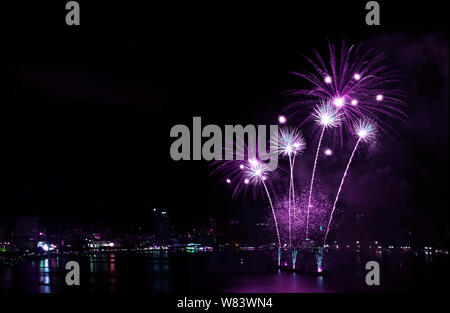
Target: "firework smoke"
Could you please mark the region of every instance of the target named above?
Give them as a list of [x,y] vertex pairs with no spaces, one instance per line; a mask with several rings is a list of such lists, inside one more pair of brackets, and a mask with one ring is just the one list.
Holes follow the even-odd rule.
[[[327,222],[327,218],[331,209],[332,203],[325,186],[316,183],[316,188],[311,200],[311,207],[309,223],[310,244],[321,243],[324,232],[324,226]],[[302,246],[306,228],[306,210],[302,210],[308,202],[309,194],[306,184],[298,186],[294,193],[297,196],[295,200],[297,204],[293,211],[292,228],[291,232],[293,248],[291,255],[292,259],[292,265],[295,269],[295,262],[297,257],[298,251]],[[275,214],[280,232],[281,242],[286,242],[289,235],[288,229],[289,225],[289,217],[287,211],[289,196],[285,189],[284,193],[280,191],[275,192],[278,196],[274,203]],[[268,217],[268,224],[275,225],[272,221],[273,217]]]

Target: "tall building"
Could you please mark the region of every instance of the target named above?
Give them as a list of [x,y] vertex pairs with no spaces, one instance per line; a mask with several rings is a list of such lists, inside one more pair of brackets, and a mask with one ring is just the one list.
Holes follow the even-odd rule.
[[156,241],[159,243],[169,243],[170,237],[170,228],[169,219],[168,215],[166,211],[154,208],[152,211],[152,232],[155,236]]
[[356,217],[356,222],[355,239],[359,244],[362,247],[366,247],[368,243],[369,238],[368,237],[368,232],[366,226],[364,214],[357,214]]

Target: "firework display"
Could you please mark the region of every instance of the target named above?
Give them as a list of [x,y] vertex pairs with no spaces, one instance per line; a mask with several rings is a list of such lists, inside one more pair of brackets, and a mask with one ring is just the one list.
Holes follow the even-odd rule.
[[[274,231],[278,244],[277,263],[287,266],[289,261],[295,270],[299,249],[317,246],[315,256],[317,263],[317,271],[322,272],[323,251],[331,228],[343,186],[356,152],[361,143],[375,143],[376,132],[389,133],[394,130],[389,124],[389,119],[405,120],[406,115],[402,110],[401,92],[391,88],[390,84],[394,83],[399,77],[398,73],[381,64],[383,56],[374,54],[371,50],[364,52],[360,46],[348,47],[343,43],[338,55],[333,44],[329,43],[329,61],[325,61],[316,50],[314,54],[316,60],[308,58],[315,71],[296,74],[312,84],[312,89],[291,90],[290,94],[300,98],[292,103],[287,109],[295,109],[289,118],[281,114],[278,118],[280,129],[270,140],[271,150],[275,151],[281,158],[287,158],[289,165],[289,185],[286,189],[275,172],[269,171],[264,163],[256,157],[256,153],[244,145],[245,158],[240,157],[229,161],[221,161],[214,171],[221,172],[224,180],[232,189],[233,197],[250,186],[254,186],[254,194],[262,187],[269,201],[271,212],[269,223]],[[335,190],[335,182],[327,182],[327,188],[317,186],[315,179],[323,140],[326,135],[333,137],[337,135],[343,148],[354,143],[333,202],[329,201],[329,190]],[[319,134],[309,184],[302,184],[296,189],[294,183],[296,179],[295,160],[305,152],[306,142],[299,128],[292,125],[297,122],[302,126],[306,121],[312,121]],[[309,112],[307,118],[302,121],[296,118],[297,114],[305,111]],[[281,263],[281,257],[285,250],[290,252],[290,257]],[[326,147],[322,157],[332,156],[333,150]],[[341,154],[346,155],[345,148]]]
[[[422,298],[428,307],[440,302],[449,287],[450,200],[449,187],[449,44],[447,11],[439,4],[404,1],[339,1],[245,2],[133,3],[129,1],[119,4],[68,0],[62,2],[50,1],[5,1],[0,79],[2,91],[2,133],[0,241],[0,297],[9,308],[26,303],[48,310],[66,308],[55,303],[57,295],[126,294],[125,307],[162,308],[182,312],[255,311],[287,312],[293,308],[336,309],[341,299],[344,309],[364,309],[338,294],[332,301],[319,301],[315,293],[418,294],[412,300],[396,296],[403,311]],[[10,297],[49,293],[53,301],[15,301]],[[121,297],[88,296],[97,300],[103,309],[116,307]],[[84,301],[75,301],[85,309],[92,306]]]
[[343,124],[336,132],[342,145],[344,145],[344,140],[352,137],[352,128],[355,122],[362,118],[369,118],[376,122],[381,132],[388,134],[395,132],[394,128],[390,125],[390,121],[397,119],[405,121],[408,115],[403,111],[405,104],[402,100],[404,93],[400,90],[392,88],[401,77],[399,72],[391,69],[383,63],[385,55],[376,53],[371,49],[365,50],[359,45],[347,46],[343,41],[339,53],[332,43],[328,43],[329,55],[329,61],[320,55],[318,51],[314,50],[314,58],[306,58],[312,67],[314,71],[294,72],[293,74],[303,78],[313,86],[309,89],[289,90],[289,94],[297,98],[290,106],[296,113],[305,112],[310,115],[311,108],[317,105],[319,99],[330,103],[338,109],[343,116],[342,120]]

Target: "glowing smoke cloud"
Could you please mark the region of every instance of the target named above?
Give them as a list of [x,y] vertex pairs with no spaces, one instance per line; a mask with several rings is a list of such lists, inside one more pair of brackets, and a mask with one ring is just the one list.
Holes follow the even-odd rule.
[[306,222],[306,226],[305,239],[308,240],[309,213],[311,205],[311,200],[317,163],[322,141],[324,133],[326,128],[330,128],[335,127],[339,125],[341,121],[341,113],[332,105],[328,102],[324,102],[315,108],[313,115],[315,122],[322,128],[320,135],[315,157],[314,162],[309,191],[309,195],[307,209]]
[[[329,214],[331,210],[332,202],[328,195],[328,192],[323,185],[317,184],[311,200],[311,207],[309,225],[310,243],[321,243]],[[304,210],[308,202],[309,195],[307,185],[305,184],[301,186],[298,186],[294,193],[296,196],[295,200],[297,205],[294,208],[292,223],[292,243],[294,249],[302,246],[306,228],[306,210]],[[277,198],[274,202],[275,213],[279,228],[282,243],[287,241],[289,234],[288,230],[289,224],[289,217],[286,208],[288,207],[289,197],[285,191],[276,190]],[[293,249],[292,258],[292,264],[294,267],[297,255]],[[268,217],[268,225],[275,225],[272,221],[274,217]]]
[[354,126],[354,131],[358,138],[349,159],[345,170],[339,186],[333,206],[331,212],[329,220],[325,234],[323,244],[325,245],[326,241],[330,228],[330,226],[339,196],[343,186],[345,178],[347,174],[353,158],[356,151],[361,141],[368,142],[372,141],[376,135],[376,129],[374,125],[371,121],[367,120],[361,120]]

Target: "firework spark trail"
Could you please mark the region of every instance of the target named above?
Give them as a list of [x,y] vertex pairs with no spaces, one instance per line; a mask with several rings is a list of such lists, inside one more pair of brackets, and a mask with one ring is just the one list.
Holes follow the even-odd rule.
[[293,199],[288,202],[293,205],[292,206],[294,213],[292,216],[292,223],[291,220],[291,211],[289,208],[289,245],[291,250],[292,256],[292,268],[295,269],[296,260],[298,252],[295,247],[292,246],[292,224],[296,225],[295,224],[295,212],[296,208],[295,201],[295,192],[293,176],[293,170],[295,162],[295,153],[294,156],[289,155],[290,171],[290,190],[289,197],[293,197],[291,198]]
[[291,204],[294,202],[290,200],[293,198],[293,191],[294,193],[293,186],[293,167],[292,158],[290,154],[289,154],[290,174],[290,180],[288,206],[288,212],[289,226],[288,224],[289,231],[288,229],[289,235],[289,248],[292,248],[292,244],[291,225]]
[[321,144],[326,126],[323,126],[318,145],[315,157],[310,185],[308,203],[306,221],[306,234],[305,238],[307,241],[308,237],[309,213],[310,211],[312,193],[313,189],[314,180],[318,157],[320,150]]
[[290,128],[286,127],[279,130],[274,139],[272,137],[271,143],[276,151],[283,156],[287,156],[289,160],[290,174],[289,182],[288,203],[288,236],[289,248],[293,249],[292,248],[292,209],[295,208],[295,197],[294,186],[293,173],[294,163],[296,155],[300,155],[305,148],[305,142],[300,131],[296,128]]
[[354,126],[354,131],[358,137],[358,138],[348,162],[339,186],[338,190],[332,209],[324,238],[323,244],[325,245],[328,233],[329,233],[330,226],[339,196],[351,163],[355,153],[361,141],[367,142],[371,141],[375,138],[376,134],[376,128],[373,122],[369,119],[360,119]]
[[331,210],[330,218],[328,223],[326,232],[324,238],[323,244],[325,245],[330,226],[333,216],[340,193],[346,176],[353,158],[355,153],[362,138],[363,137],[359,137],[355,145],[351,155],[348,162],[339,186],[335,200],[333,204],[332,211]]
[[273,216],[276,229],[277,236],[278,242],[278,266],[280,266],[280,256],[281,242],[280,237],[277,220],[276,217],[275,212],[271,198],[271,197],[268,190],[266,185],[263,179],[261,181],[264,187],[270,204]]
[[323,101],[314,109],[314,113],[312,115],[316,123],[318,123],[322,128],[315,157],[311,179],[309,194],[307,211],[306,220],[307,218],[305,236],[305,240],[308,240],[309,228],[309,215],[311,203],[312,194],[318,158],[324,134],[326,128],[331,128],[336,127],[341,124],[342,119],[342,115],[335,106],[330,103],[330,101]]

